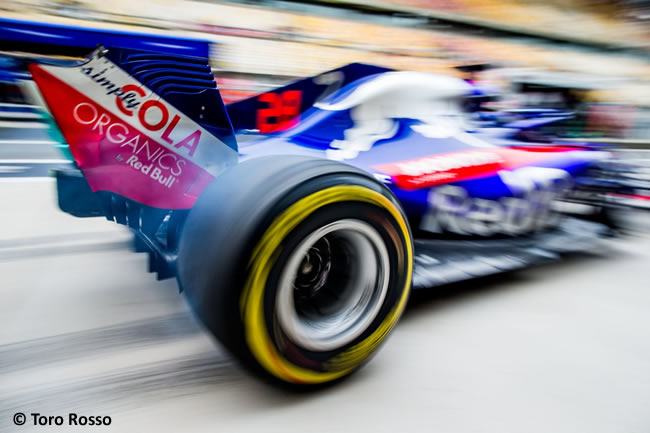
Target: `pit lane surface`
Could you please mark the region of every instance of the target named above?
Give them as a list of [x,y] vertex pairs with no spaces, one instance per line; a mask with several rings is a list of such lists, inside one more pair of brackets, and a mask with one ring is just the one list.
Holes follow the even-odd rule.
[[[345,382],[316,393],[287,393],[250,378],[200,327],[189,312],[172,279],[160,282],[146,272],[146,256],[128,251],[129,233],[101,219],[78,220],[55,210],[53,182],[46,180],[23,182],[0,183],[0,432],[71,431],[68,427],[31,427],[29,413],[65,416],[69,413],[112,416],[112,425],[100,431],[213,432],[502,432],[648,432],[650,425],[650,237],[646,234],[606,242],[603,248],[553,264],[451,288],[447,293],[428,293],[412,299],[406,315],[378,356],[365,368]],[[14,412],[28,413],[28,424],[18,427],[11,422]],[[75,427],[80,432],[94,427]],[[638,221],[648,222],[646,213]]]

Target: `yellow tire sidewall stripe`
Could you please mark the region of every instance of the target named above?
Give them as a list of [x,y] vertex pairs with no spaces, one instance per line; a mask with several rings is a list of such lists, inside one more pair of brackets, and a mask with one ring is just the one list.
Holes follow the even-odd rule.
[[[301,199],[282,212],[269,226],[254,249],[249,265],[250,271],[245,284],[240,301],[240,305],[247,343],[250,351],[263,368],[282,380],[293,383],[314,384],[328,382],[348,374],[370,355],[396,324],[406,305],[411,285],[413,254],[408,226],[402,214],[392,201],[380,193],[360,185],[336,185],[313,193]],[[387,210],[397,222],[405,240],[407,276],[399,301],[376,330],[367,338],[337,356],[330,365],[339,369],[333,371],[321,372],[306,369],[291,363],[278,352],[269,336],[264,315],[264,293],[268,276],[281,250],[281,243],[291,231],[317,209],[330,204],[344,201],[366,202]]]

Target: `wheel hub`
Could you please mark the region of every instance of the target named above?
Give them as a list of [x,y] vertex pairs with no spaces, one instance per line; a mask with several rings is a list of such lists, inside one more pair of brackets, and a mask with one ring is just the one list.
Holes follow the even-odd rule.
[[370,224],[354,219],[345,219],[331,223],[312,232],[298,245],[288,259],[281,275],[276,304],[277,318],[284,333],[297,344],[314,351],[328,351],[342,346],[352,341],[364,332],[377,315],[386,296],[390,272],[388,251],[381,236]]

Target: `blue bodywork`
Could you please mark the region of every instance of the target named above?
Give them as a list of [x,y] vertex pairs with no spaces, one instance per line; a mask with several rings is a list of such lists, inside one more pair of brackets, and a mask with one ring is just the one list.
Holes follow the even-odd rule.
[[[309,106],[299,115],[299,122],[285,131],[270,134],[239,142],[239,151],[241,160],[267,155],[286,154],[300,154],[323,158],[337,159],[366,171],[385,183],[398,198],[413,224],[418,225],[423,217],[431,211],[431,197],[435,189],[443,185],[419,188],[403,188],[391,181],[391,175],[380,168],[388,164],[462,152],[484,151],[488,149],[515,148],[532,145],[513,138],[518,131],[529,129],[567,118],[567,113],[548,112],[522,113],[524,119],[502,126],[508,133],[494,135],[494,128],[456,128],[449,133],[433,137],[422,133],[422,128],[432,127],[431,122],[406,117],[378,119],[392,124],[389,136],[377,134],[371,146],[342,158],[334,155],[341,150],[336,147],[355,126],[353,111],[358,107],[340,110],[329,110],[322,107],[335,105],[348,98],[363,85],[367,85],[381,78],[388,70],[375,73],[365,65],[350,65],[337,71],[354,71],[354,78],[323,99],[315,107],[311,99]],[[546,179],[530,177],[520,180],[529,184],[519,189],[508,183],[502,169],[455,182],[445,183],[466,191],[468,199],[480,199],[498,203],[508,198],[532,201],[549,186],[544,184]],[[555,170],[566,174],[567,178],[573,179],[582,175],[598,160],[603,157],[602,152],[595,152],[590,148],[562,148],[555,152],[540,152],[534,162],[535,168]],[[247,106],[247,113],[255,112],[260,103],[251,98],[245,101],[227,106],[228,113],[238,115],[240,111],[232,112],[231,107]],[[455,213],[472,214],[480,219],[473,203]],[[540,210],[537,202],[527,209],[519,209],[520,213],[534,213]],[[287,86],[295,89],[304,86],[308,88],[311,78]],[[466,230],[455,230],[462,234],[475,235],[479,233]],[[439,117],[442,124],[450,120],[444,116]],[[234,124],[243,124],[235,117],[231,117]],[[534,148],[517,151],[532,153]],[[275,91],[282,93],[287,88],[282,88]],[[251,129],[252,123],[247,123],[245,127]],[[514,169],[522,167],[516,166],[504,169]],[[460,112],[456,116],[463,117],[464,113]],[[367,131],[371,137],[375,131]],[[530,169],[526,175],[534,175]],[[363,68],[361,73],[355,68]],[[364,72],[370,73],[361,77]]]
[[87,52],[100,45],[136,50],[144,50],[173,55],[192,56],[207,58],[210,52],[210,41],[203,39],[162,35],[147,33],[122,31],[39,22],[6,18],[0,18],[0,40],[6,49],[12,47],[19,47],[24,44],[56,47],[57,53],[61,54],[68,49],[81,50]]

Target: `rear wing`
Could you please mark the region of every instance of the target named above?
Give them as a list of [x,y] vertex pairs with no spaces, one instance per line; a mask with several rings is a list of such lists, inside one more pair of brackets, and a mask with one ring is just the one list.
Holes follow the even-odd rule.
[[237,146],[233,130],[206,58],[123,49],[99,48],[83,61],[71,65],[31,64],[29,69],[66,141],[76,164],[82,171],[92,191],[110,193],[150,207],[165,209],[189,209],[202,190],[227,166],[237,162]]

